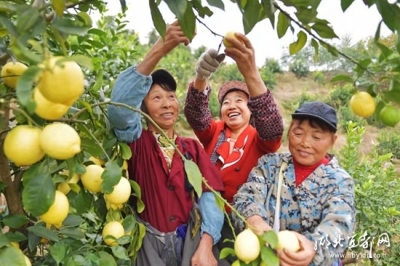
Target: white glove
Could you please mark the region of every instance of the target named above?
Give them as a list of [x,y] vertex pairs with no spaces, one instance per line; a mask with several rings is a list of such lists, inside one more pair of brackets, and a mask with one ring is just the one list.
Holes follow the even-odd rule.
[[201,55],[196,63],[196,77],[202,80],[208,80],[212,73],[213,73],[217,70],[221,63],[224,59],[226,54],[222,54],[218,55],[218,52],[214,49],[210,49],[201,54]]

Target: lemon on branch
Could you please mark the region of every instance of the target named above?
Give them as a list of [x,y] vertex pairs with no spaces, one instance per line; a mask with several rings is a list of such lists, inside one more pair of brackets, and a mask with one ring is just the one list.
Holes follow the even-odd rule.
[[45,153],[51,157],[57,159],[63,160],[68,159],[72,157],[81,151],[81,140],[78,134],[73,127],[67,124],[59,122],[55,122],[45,126],[40,136],[40,145]]
[[379,114],[379,117],[382,122],[384,125],[394,127],[400,120],[400,114],[399,110],[395,107],[391,105],[385,105],[385,107],[383,107]]
[[[117,221],[113,221],[108,223],[104,226],[102,233],[102,236],[105,243],[110,246],[117,246],[118,244],[115,240],[125,235],[125,232],[123,227],[121,223]],[[107,236],[111,236],[115,238],[116,239],[111,238],[107,238]]]
[[104,194],[105,200],[110,203],[115,205],[119,205],[124,203],[128,201],[131,194],[131,186],[127,178],[123,177],[121,177],[119,183],[113,187],[113,192]]
[[261,248],[260,243],[257,236],[251,229],[247,228],[238,234],[234,242],[234,251],[238,259],[246,263],[247,264],[254,260],[259,256]]
[[45,119],[50,120],[55,120],[61,118],[62,116],[66,114],[69,109],[69,106],[63,104],[57,103],[52,102],[46,99],[37,88],[35,88],[33,94],[34,101],[36,102],[36,106],[35,113],[39,116]]
[[56,103],[61,103],[69,106],[80,97],[84,90],[84,75],[79,65],[73,61],[65,61],[59,62],[65,57],[53,57],[43,63],[45,68],[39,78],[37,86],[44,97],[50,101]]
[[367,118],[371,116],[375,111],[376,105],[374,98],[367,92],[363,91],[359,91],[352,96],[350,100],[350,106],[353,113],[360,117]]
[[[66,195],[70,192],[71,188],[69,185],[70,184],[75,184],[80,180],[80,176],[79,175],[75,173],[68,181],[62,182],[58,184],[57,190],[61,192]],[[63,170],[60,174],[69,176],[69,171],[67,170]]]
[[97,157],[90,156],[89,159],[89,161],[91,161],[97,165],[102,166],[103,166],[105,165],[105,161]]
[[60,226],[64,220],[67,216],[69,211],[69,202],[67,198],[62,192],[58,191],[56,191],[55,198],[53,203],[50,207],[47,212],[40,216],[40,219],[46,223],[47,224],[51,225]]
[[105,169],[98,165],[94,164],[86,166],[86,172],[81,175],[81,181],[84,187],[89,191],[94,193],[102,191],[101,190],[101,184],[103,180],[102,180],[101,176]]
[[45,154],[41,147],[39,142],[42,130],[36,127],[31,126],[27,125],[21,125],[13,128],[6,136],[4,142],[4,152],[7,158],[13,162],[18,166],[26,166],[31,165],[41,160]]
[[292,231],[286,230],[284,230],[277,233],[278,241],[276,248],[277,250],[281,249],[285,249],[293,252],[297,252],[300,248],[300,245],[297,237],[295,233]]
[[5,64],[2,68],[1,73],[1,78],[6,85],[12,88],[16,88],[19,78],[28,68],[25,64],[18,62],[13,63],[15,62],[10,61]]

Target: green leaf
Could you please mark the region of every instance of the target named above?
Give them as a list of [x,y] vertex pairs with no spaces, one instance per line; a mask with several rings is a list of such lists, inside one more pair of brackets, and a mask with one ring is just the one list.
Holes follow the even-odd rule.
[[207,3],[211,6],[213,6],[225,11],[225,9],[224,4],[222,0],[207,0]]
[[155,0],[149,0],[150,9],[153,23],[157,31],[160,35],[162,37],[164,37],[166,33],[166,24],[159,9],[157,4],[156,4]]
[[64,12],[65,8],[66,10],[66,5],[65,0],[52,0],[52,5],[58,16],[62,16]]
[[334,82],[345,82],[352,83],[354,82],[352,77],[351,77],[347,75],[337,75],[335,76],[329,81]]
[[79,216],[75,214],[68,214],[68,215],[64,221],[63,220],[63,225],[66,226],[71,226],[73,227],[78,226],[83,223],[84,220]]
[[341,0],[341,7],[343,12],[345,12],[350,6],[354,1],[355,0]]
[[52,257],[56,262],[56,265],[60,265],[58,264],[63,261],[67,253],[67,248],[63,242],[58,242],[51,246],[49,246],[49,250]]
[[31,179],[28,179],[28,181],[24,180],[24,188],[22,194],[22,201],[25,208],[30,213],[34,216],[39,216],[45,213],[50,207],[53,203],[55,199],[55,185],[50,174],[40,174],[35,177]]
[[116,161],[110,161],[105,164],[105,170],[102,174],[101,179],[102,177],[103,181],[101,184],[101,191],[104,193],[110,193],[113,191],[113,187],[118,184],[122,175],[122,169],[118,164]]
[[115,246],[111,247],[112,252],[114,256],[120,259],[125,260],[129,260],[129,256],[128,258],[127,253],[125,248],[121,246]]
[[4,219],[3,221],[4,225],[8,226],[11,228],[18,228],[22,226],[28,222],[29,220],[25,215],[19,214],[13,214],[15,215],[10,215],[5,218]]
[[302,8],[298,8],[296,13],[295,13],[300,22],[301,22],[304,24],[309,24],[313,22],[317,16],[317,14],[318,14],[316,9]]
[[378,42],[380,38],[381,34],[380,35],[381,31],[381,28],[382,22],[381,20],[378,24],[377,30],[376,30],[374,39],[376,43],[377,42]]
[[400,104],[400,90],[389,90],[391,91],[387,91],[383,93],[383,95],[386,99],[397,103]]
[[[8,31],[11,35],[15,36],[17,35],[17,31],[16,28],[9,18],[8,18],[0,13],[0,25],[1,25],[8,30]],[[0,3],[1,5],[1,1]]]
[[234,250],[235,249],[226,247],[222,249],[220,253],[220,258],[222,259],[226,258],[231,255],[233,256],[237,256],[236,255]]
[[200,198],[202,193],[202,175],[199,169],[197,164],[191,160],[185,159],[184,162],[184,166],[185,170],[188,180],[193,187],[197,194],[198,198]]
[[276,246],[278,242],[278,238],[276,232],[272,230],[270,230],[266,232],[262,235],[262,238],[265,242],[269,244],[270,247],[274,249]]
[[28,230],[29,231],[40,237],[48,239],[52,241],[59,241],[59,238],[57,233],[43,226],[39,225],[35,225],[27,228]]
[[25,258],[25,257],[21,250],[17,248],[10,246],[8,246],[1,249],[0,250],[0,266],[11,266],[9,265],[21,266],[26,265]]
[[99,262],[99,266],[117,266],[117,264],[113,256],[108,253],[104,251],[99,251],[98,254],[100,257]]
[[318,61],[319,53],[319,46],[318,42],[314,39],[311,40],[311,45],[314,49],[314,53],[313,58],[314,62],[317,62]]
[[90,28],[90,27],[87,26],[82,22],[75,20],[75,21],[68,18],[64,16],[65,17],[56,17],[56,18],[52,24],[52,28],[66,34],[77,35],[83,35],[87,33]]
[[196,10],[198,14],[201,18],[205,18],[205,16],[209,16],[209,17],[213,15],[213,12],[208,8],[210,7],[204,6],[204,8],[201,4],[201,0],[194,0],[193,2],[192,0],[193,8]]
[[376,42],[376,44],[381,51],[382,53],[382,59],[381,56],[379,61],[381,62],[385,59],[386,59],[391,55],[393,54],[393,50],[392,50],[385,45],[379,42]]
[[281,38],[286,34],[288,27],[289,29],[290,22],[286,15],[284,13],[280,12],[279,13],[278,18],[277,29],[277,33],[279,38]]
[[289,49],[290,55],[296,54],[298,52],[303,48],[307,41],[307,34],[302,31],[299,31],[299,32],[297,35],[298,38],[297,41],[290,44]]
[[120,142],[118,144],[120,148],[121,152],[121,156],[123,158],[121,159],[128,160],[132,157],[132,152],[130,146],[129,147],[126,143]]
[[84,233],[78,228],[76,228],[62,227],[59,232],[59,233],[72,238],[78,240],[84,239],[85,237]]
[[185,15],[185,12],[187,8],[187,5],[188,1],[184,0],[164,0],[164,1],[168,6],[172,13],[175,14],[178,19],[182,19]]
[[135,218],[134,215],[130,214],[131,215],[126,216],[123,221],[122,224],[126,233],[131,232],[133,231],[136,226],[137,223]]
[[264,246],[262,247],[261,248],[261,255],[262,261],[264,261],[265,264],[266,262],[268,266],[279,266],[280,264],[279,259],[272,249],[268,247]]
[[44,60],[42,55],[38,55],[35,51],[32,50],[27,48],[27,44],[22,42],[18,40],[16,40],[15,43],[15,45],[11,46],[12,51],[16,54],[17,54],[21,55],[19,57],[21,60],[29,62],[33,64],[37,64]]
[[33,113],[36,107],[36,103],[33,100],[31,94],[33,85],[36,77],[41,70],[38,66],[31,66],[21,75],[18,81],[16,88],[16,94],[19,101],[21,105],[25,106],[28,110],[29,113]]
[[272,28],[275,28],[275,16],[274,14],[276,10],[274,4],[273,0],[263,0],[261,1],[263,6],[264,11],[269,19],[271,23]]
[[334,38],[338,38],[338,37],[333,30],[327,23],[327,21],[321,20],[320,20],[311,27],[320,37],[330,39]]
[[137,212],[140,213],[144,211],[145,206],[141,198],[141,189],[137,182],[133,181],[134,180],[129,180],[130,183],[136,197],[136,204]]
[[5,12],[3,13],[11,12],[9,13],[13,12],[16,12],[17,10],[18,5],[12,2],[8,1],[1,1],[0,4],[0,12]]
[[80,11],[82,12],[80,12],[76,15],[83,20],[85,25],[86,26],[87,26],[91,27],[92,25],[92,20],[89,14],[86,12]]
[[22,32],[30,30],[37,22],[39,19],[43,19],[40,16],[39,10],[36,8],[27,7],[29,8],[25,8],[20,12],[18,12],[17,23],[16,25],[18,32]]
[[178,20],[182,30],[187,37],[191,40],[193,39],[195,33],[196,23],[196,18],[193,11],[192,7],[191,2],[188,2],[186,11],[185,12],[184,17],[179,19]]
[[4,234],[7,238],[9,241],[14,242],[19,242],[24,241],[28,238],[22,233],[17,231],[18,232],[12,232],[10,231]]
[[68,193],[67,197],[70,203],[70,206],[76,210],[76,214],[80,215],[89,211],[89,210],[92,205],[93,200],[93,196],[89,191],[88,193],[85,189],[81,189],[78,193]]
[[378,10],[382,17],[383,21],[388,28],[393,32],[397,30],[399,26],[400,10],[400,9],[397,5],[391,4],[390,5],[388,1],[376,1],[376,5]]
[[262,7],[258,0],[248,0],[246,6],[244,7],[243,18],[243,23],[245,34],[247,34],[252,30],[259,20],[257,15]]

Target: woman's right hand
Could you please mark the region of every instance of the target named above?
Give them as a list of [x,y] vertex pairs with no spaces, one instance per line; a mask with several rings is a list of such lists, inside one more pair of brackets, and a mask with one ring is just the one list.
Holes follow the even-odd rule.
[[272,229],[268,224],[268,223],[264,221],[262,217],[258,215],[253,215],[248,218],[247,221],[254,233],[258,235],[262,235],[263,233]]
[[190,40],[186,37],[181,28],[178,21],[176,19],[171,25],[167,26],[166,33],[164,37],[164,39],[160,37],[157,41],[155,45],[156,46],[160,48],[164,56],[165,55],[167,54],[180,44],[183,43],[186,47],[190,42]]

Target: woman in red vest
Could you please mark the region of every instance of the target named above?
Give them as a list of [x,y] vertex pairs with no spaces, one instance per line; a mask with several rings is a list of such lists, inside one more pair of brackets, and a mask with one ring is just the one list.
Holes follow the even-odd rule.
[[[265,154],[276,152],[280,146],[283,132],[283,121],[272,95],[265,85],[258,71],[255,61],[255,54],[251,43],[247,37],[242,34],[236,33],[234,38],[226,38],[233,46],[225,48],[225,54],[233,59],[244,78],[245,82],[237,81],[230,81],[222,85],[218,93],[218,97],[221,107],[220,111],[221,121],[212,120],[211,112],[209,108],[209,99],[211,91],[208,80],[212,73],[217,69],[224,58],[223,54],[218,55],[216,50],[210,49],[201,55],[196,65],[196,78],[189,86],[184,112],[188,122],[203,145],[206,152],[221,174],[224,185],[223,197],[230,203],[238,189],[245,182],[251,170],[257,163],[258,158]],[[225,223],[222,235],[226,238],[232,238],[229,226]]]

